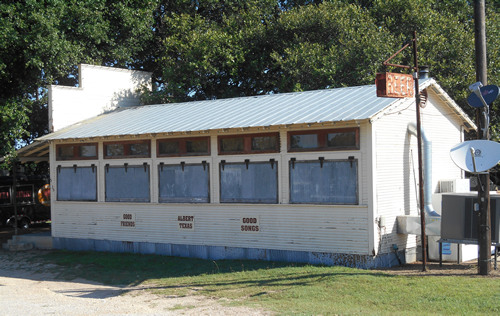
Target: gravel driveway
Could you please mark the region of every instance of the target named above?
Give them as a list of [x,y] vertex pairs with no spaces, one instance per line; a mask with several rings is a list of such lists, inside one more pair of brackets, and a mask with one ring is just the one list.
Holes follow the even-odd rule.
[[107,286],[86,280],[80,279],[69,281],[58,280],[55,272],[48,273],[47,271],[57,271],[57,266],[38,263],[32,258],[39,252],[9,252],[0,250],[0,315],[164,315],[272,315],[269,312],[242,307],[226,307],[219,301],[200,296],[186,296],[182,297],[160,296],[152,294],[144,287],[139,286],[130,288],[126,287]]

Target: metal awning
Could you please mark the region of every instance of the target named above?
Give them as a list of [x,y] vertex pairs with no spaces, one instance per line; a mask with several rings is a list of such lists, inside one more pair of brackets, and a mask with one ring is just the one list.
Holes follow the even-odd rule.
[[36,141],[16,151],[18,159],[21,163],[28,162],[34,162],[49,161],[49,141]]

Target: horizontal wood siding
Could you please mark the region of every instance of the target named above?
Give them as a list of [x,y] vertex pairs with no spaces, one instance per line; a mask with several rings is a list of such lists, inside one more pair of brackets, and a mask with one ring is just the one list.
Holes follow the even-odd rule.
[[[360,128],[360,150],[287,152],[287,131],[307,130],[309,126],[273,127],[264,129],[252,129],[236,132],[215,131],[199,135],[190,133],[189,137],[200,136],[209,136],[211,140],[211,156],[171,157],[156,158],[156,140],[172,137],[183,137],[187,135],[164,135],[97,139],[99,156],[98,160],[56,161],[54,155],[55,143],[51,144],[52,206],[53,216],[52,228],[54,237],[105,240],[168,243],[302,251],[309,251],[369,255],[369,239],[373,232],[369,233],[369,224],[374,220],[368,218],[368,169],[371,163],[368,149],[367,128],[372,128],[368,122],[339,122],[314,125],[310,129]],[[290,185],[289,180],[289,163],[291,159],[319,161],[319,157],[329,160],[347,160],[352,155],[358,162],[358,205],[308,205],[289,204]],[[222,159],[227,163],[243,163],[247,158],[251,162],[268,162],[273,158],[278,167],[278,204],[258,204],[220,203],[220,192],[219,166]],[[201,163],[203,160],[208,164],[210,177],[210,203],[196,204],[158,203],[158,164]],[[105,168],[107,164],[111,166],[122,166],[126,163],[131,166],[147,163],[151,171],[150,181],[151,203],[129,203],[105,202]],[[69,202],[57,201],[57,166],[70,167],[75,164],[79,167],[94,164],[98,174],[98,202]],[[278,132],[280,136],[280,153],[224,155],[218,155],[217,136],[247,133]],[[152,158],[103,159],[103,142],[151,139]],[[241,217],[259,217],[259,232],[241,232]],[[195,216],[194,230],[179,230],[177,216]],[[136,214],[135,227],[120,227],[120,217],[125,211]],[[59,140],[58,144],[71,143]]]
[[[376,133],[376,186],[377,208],[375,216],[383,219],[376,235],[378,235],[379,251],[384,254],[393,251],[392,245],[397,244],[400,249],[416,247],[417,240],[415,235],[405,235],[397,234],[396,218],[400,215],[418,215],[418,161],[417,138],[407,133],[407,127],[410,122],[416,123],[415,100],[403,100],[373,123]],[[421,108],[421,121],[423,130],[432,143],[432,182],[433,192],[437,192],[439,180],[462,178],[461,170],[449,158],[449,150],[462,140],[461,127],[460,122],[456,116],[433,92],[429,90],[429,97],[425,108]]]
[[[197,205],[169,204],[85,203],[74,203],[58,202],[53,208],[53,237],[108,240],[219,246],[325,252],[368,255],[367,206],[342,207],[330,206],[286,205],[209,204]],[[241,232],[243,217],[248,218],[258,218],[259,232]],[[194,230],[179,229],[178,216],[194,216]],[[135,217],[135,227],[124,227],[120,226],[122,213],[133,213]]]

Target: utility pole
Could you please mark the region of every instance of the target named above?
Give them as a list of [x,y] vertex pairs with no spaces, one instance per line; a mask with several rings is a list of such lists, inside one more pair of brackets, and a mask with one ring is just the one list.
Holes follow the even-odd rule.
[[[419,74],[417,51],[417,32],[413,31],[413,39],[411,43],[413,47],[414,66],[402,65],[389,63],[389,61],[405,49],[410,46],[410,43],[405,44],[404,46],[385,61],[383,63],[384,66],[389,66],[407,69],[415,71],[414,72],[413,76],[415,88],[414,92],[416,104],[417,141],[418,153],[419,186],[419,203],[421,223],[421,237],[422,259],[422,270],[423,272],[427,271],[427,246],[425,230],[425,214],[424,191],[424,183],[422,163],[422,140],[421,125],[420,102],[421,101],[419,87]],[[402,97],[400,96],[395,96],[394,93],[390,94],[386,93],[386,86],[385,75],[380,77],[380,83],[378,82],[379,74],[377,74],[376,84],[377,86],[377,96],[388,97]]]
[[422,270],[423,272],[427,271],[427,244],[425,228],[426,227],[425,216],[424,189],[424,185],[422,155],[422,139],[421,124],[420,103],[419,80],[418,74],[419,70],[418,66],[417,49],[417,34],[414,30],[413,37],[413,45],[414,67],[415,96],[416,100],[416,112],[417,134],[418,159],[419,173],[419,201],[420,207],[421,229],[421,236],[422,258]]
[[[491,236],[490,227],[491,223],[490,214],[490,179],[489,172],[482,174],[478,174],[479,183],[478,194],[479,207],[478,236],[479,251],[478,268],[478,275],[489,275],[491,271]],[[486,43],[485,16],[485,0],[474,0],[475,37],[476,80],[487,86],[487,66]],[[476,110],[478,126],[478,139],[482,139],[489,140],[489,131],[486,129],[482,132],[481,126],[487,127],[487,122],[482,122],[484,118],[488,117],[489,113],[483,116],[482,109]],[[484,111],[488,111],[488,107],[483,107]]]

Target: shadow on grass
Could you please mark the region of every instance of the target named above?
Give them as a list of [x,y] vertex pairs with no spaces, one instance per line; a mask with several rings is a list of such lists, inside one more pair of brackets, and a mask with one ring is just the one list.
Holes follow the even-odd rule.
[[[150,279],[161,284],[163,280],[174,278],[205,276],[202,280],[215,276],[210,282],[192,284],[188,286],[262,286],[285,285],[289,286],[306,285],[324,278],[333,278],[337,276],[364,275],[389,278],[395,276],[386,273],[342,267],[312,266],[308,264],[249,260],[209,260],[151,255],[120,253],[54,251],[44,255],[40,258],[48,263],[56,264],[59,278],[68,279],[83,278],[101,283],[115,285],[136,286]],[[250,275],[227,276],[233,273],[243,272],[250,273],[254,271],[258,271],[254,279],[249,279]],[[158,288],[179,288],[179,285],[165,285]]]

